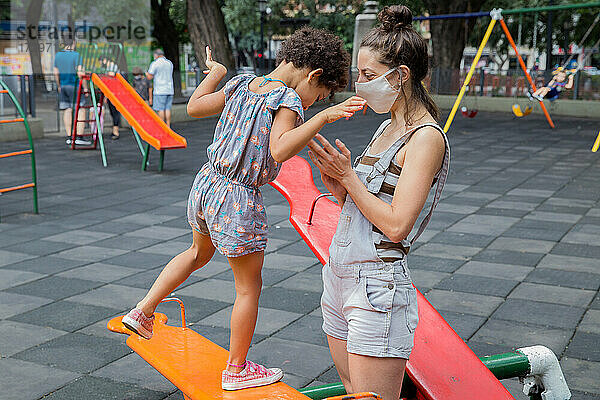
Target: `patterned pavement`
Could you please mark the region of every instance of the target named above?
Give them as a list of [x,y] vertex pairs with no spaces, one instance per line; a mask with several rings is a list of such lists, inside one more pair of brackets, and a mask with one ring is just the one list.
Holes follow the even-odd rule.
[[[189,148],[166,152],[166,172],[156,173],[158,154],[152,152],[150,172],[139,172],[141,157],[130,133],[123,131],[121,140],[107,143],[109,168],[102,168],[98,152],[68,150],[61,139],[51,138],[36,141],[41,214],[31,215],[31,191],[14,192],[0,196],[0,399],[182,399],[181,393],[124,344],[125,337],[107,331],[106,320],[129,309],[145,292],[166,262],[189,245],[191,237],[185,214],[187,194],[195,174],[206,159],[205,147],[211,141],[215,119],[173,125],[188,140]],[[450,134],[452,157],[450,175],[441,204],[408,261],[416,285],[478,355],[492,354],[534,344],[548,345],[558,356],[575,399],[600,399],[600,198],[600,155],[589,151],[599,127],[598,120],[557,118],[557,129],[550,131],[538,115],[515,121],[510,114],[480,112],[475,119],[457,118]],[[287,220],[289,210],[284,198],[269,186],[263,189],[271,229],[258,324],[249,358],[285,369],[285,381],[295,387],[339,381],[320,328],[320,265]],[[234,298],[232,275],[223,256],[217,256],[205,267],[198,271],[175,292],[185,303],[190,327],[222,346],[228,346],[228,318]],[[382,118],[372,113],[326,127],[322,134],[342,139],[357,156]],[[28,180],[28,161],[12,158],[2,160],[0,187]],[[525,399],[516,380],[504,382],[517,399]],[[178,323],[176,304],[159,306]],[[1,143],[2,152],[20,149],[24,143]]]

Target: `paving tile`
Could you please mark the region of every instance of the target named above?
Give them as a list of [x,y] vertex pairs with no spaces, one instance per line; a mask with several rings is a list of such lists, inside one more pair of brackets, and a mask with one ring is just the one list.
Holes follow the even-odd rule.
[[538,263],[537,268],[545,268],[563,270],[568,271],[588,273],[598,273],[598,260],[593,258],[580,257],[567,255],[548,254]]
[[474,247],[478,247],[482,248],[485,247],[494,240],[494,236],[487,235],[473,234],[454,232],[445,231],[437,234],[428,242],[437,243],[451,244]]
[[555,246],[555,242],[539,240],[504,237],[499,237],[490,244],[488,248],[498,250],[506,250],[518,252],[547,253]]
[[16,354],[12,357],[22,360],[55,367],[69,371],[80,373],[88,373],[118,359],[131,352],[129,348],[117,341],[105,338],[86,335],[75,333],[69,333],[37,346]]
[[312,255],[312,253],[303,255],[295,255],[276,252],[265,255],[264,268],[270,268],[283,269],[298,272],[303,271],[318,262],[317,258]]
[[24,253],[37,256],[44,256],[52,254],[71,248],[76,247],[75,244],[60,242],[55,242],[44,240],[31,240],[33,241],[21,242],[3,248],[3,250],[8,251],[15,252]]
[[114,234],[94,231],[84,230],[73,230],[65,232],[55,235],[49,236],[44,238],[44,240],[58,242],[70,243],[78,245],[85,245],[89,244],[106,239],[110,237],[114,236]]
[[544,221],[557,222],[576,223],[582,216],[577,214],[559,213],[539,211],[533,211],[523,218],[530,219],[535,219]]
[[585,392],[589,392],[600,396],[600,385],[598,385],[598,376],[600,376],[600,363],[583,360],[572,357],[563,357],[560,361],[561,367],[565,376],[568,385],[571,390],[579,390]]
[[58,274],[57,276],[68,278],[81,278],[83,279],[107,283],[141,272],[139,269],[130,268],[104,263],[94,263],[82,267],[74,268]]
[[30,282],[44,277],[47,275],[30,272],[15,270],[5,268],[0,270],[0,290],[8,288]]
[[164,399],[167,393],[154,391],[140,387],[130,383],[87,375],[85,375],[80,378],[72,382],[44,398],[50,400],[92,399],[111,399],[134,400],[140,399],[155,400]]
[[447,273],[432,271],[416,269],[410,271],[410,275],[415,286],[416,287],[423,292],[425,289],[428,290],[436,285],[450,275]]
[[442,258],[447,259],[468,260],[472,256],[473,256],[483,249],[477,247],[463,246],[445,244],[435,243],[427,243],[418,248],[413,254],[417,255]]
[[93,372],[91,376],[96,377],[107,378],[119,382],[124,382],[155,391],[157,392],[170,393],[178,389],[174,385],[143,359],[139,355],[134,353],[117,360]]
[[183,229],[161,226],[153,226],[151,227],[147,227],[125,233],[124,235],[129,236],[133,236],[149,238],[157,239],[162,240],[169,240],[187,235],[190,235],[191,229]]
[[504,250],[485,249],[472,257],[472,261],[479,261],[495,263],[527,266],[534,267],[544,255],[540,253],[531,253],[519,252]]
[[117,234],[121,234],[143,228],[145,226],[136,224],[115,222],[114,219],[110,221],[104,222],[87,227],[87,229],[92,231],[110,233]]
[[213,258],[206,265],[192,273],[191,277],[196,277],[199,279],[201,279],[213,277],[227,271],[231,271],[231,268],[227,261],[219,261],[218,257],[213,256]]
[[491,343],[478,342],[474,340],[469,340],[467,343],[468,347],[479,357],[505,353],[505,352],[509,352],[513,350],[513,348],[509,346]]
[[502,235],[506,237],[526,239],[533,239],[547,241],[559,241],[564,236],[564,232],[562,231],[527,228],[521,228],[513,226],[502,234]]
[[470,215],[450,227],[448,230],[452,232],[458,232],[488,235],[499,235],[511,227],[514,223],[518,221],[519,218],[498,216],[476,215]]
[[526,215],[527,215],[528,211],[512,209],[508,208],[504,208],[484,207],[477,211],[476,215],[506,217],[510,217],[521,218]]
[[115,314],[118,310],[97,305],[89,305],[67,301],[58,301],[24,313],[13,316],[10,320],[28,324],[54,328],[59,330],[72,332]]
[[596,260],[600,258],[600,246],[595,246],[580,244],[576,244],[564,243],[560,242],[552,249],[551,253],[561,255],[575,255],[580,257],[584,257],[595,258]]
[[72,260],[51,256],[44,257],[40,257],[20,262],[6,266],[6,268],[22,271],[36,272],[38,273],[50,275],[77,267],[89,263],[84,261]]
[[33,294],[37,296],[57,300],[77,294],[82,293],[102,285],[102,283],[93,281],[71,278],[66,278],[55,276],[51,276],[28,283],[6,289],[7,292],[24,295]]
[[100,247],[113,248],[132,251],[141,249],[150,246],[154,245],[161,242],[159,239],[146,238],[142,237],[129,236],[117,235],[119,236],[114,236],[107,239],[95,242],[94,245]]
[[9,293],[0,291],[0,319],[2,319],[28,311],[39,307],[52,301],[51,299],[44,298],[33,296]]
[[46,327],[42,327],[13,321],[0,320],[0,355],[3,357],[8,357],[28,348],[58,337],[67,332]]
[[583,319],[578,327],[578,331],[583,332],[591,333],[595,334],[600,335],[600,310],[590,309],[585,314]]
[[280,287],[269,287],[262,290],[259,303],[261,307],[272,308],[303,314],[311,311],[320,306],[321,292],[317,292],[305,290],[296,290]]
[[532,299],[544,302],[568,305],[579,307],[587,307],[594,297],[596,291],[577,289],[546,285],[525,282],[518,285],[515,289],[509,296],[509,298]]
[[450,273],[456,270],[466,262],[463,260],[446,259],[435,257],[431,257],[421,256],[410,254],[408,257],[408,265],[411,270],[419,269]]
[[[184,302],[185,308],[186,321],[188,324],[197,322],[229,306],[229,303],[189,296],[182,296],[178,295],[176,296]],[[179,304],[172,302],[158,304],[157,311],[163,313],[169,317],[169,325],[181,325],[180,308]]]
[[523,299],[509,298],[493,314],[492,318],[515,321],[545,326],[567,329],[573,329],[579,322],[581,317],[586,309],[577,307]]
[[182,241],[166,241],[168,242],[163,242],[147,247],[138,250],[139,252],[165,255],[173,257],[186,250],[190,247],[190,242]]
[[455,273],[434,286],[437,289],[442,289],[460,292],[464,292],[501,297],[506,297],[517,284],[519,284],[519,281],[495,278],[482,277],[478,276]]
[[456,272],[458,274],[464,274],[484,277],[504,279],[522,281],[533,269],[533,267],[528,267],[517,265],[492,263],[477,261],[469,261],[459,268]]
[[[294,313],[277,309],[272,309],[260,307],[255,332],[255,334],[266,335],[271,335],[302,316],[298,313]],[[199,325],[205,325],[225,328],[229,328],[230,326],[231,313],[233,306],[230,306],[213,314],[208,317],[203,319],[198,322]]]
[[[300,256],[309,257],[313,255],[313,253],[308,246],[303,240],[301,240],[294,243],[287,245],[281,245],[276,248],[272,250],[285,255],[293,255]],[[284,241],[288,243],[288,241]],[[271,242],[271,240],[268,241]]]
[[168,221],[177,217],[172,215],[158,215],[151,212],[149,213],[138,213],[115,219],[114,221],[120,223],[131,223],[139,225],[146,225],[146,226],[158,224]]
[[138,252],[139,251],[134,251],[104,260],[106,263],[140,269],[153,269],[160,266],[165,266],[172,258],[171,256]]
[[66,299],[64,300],[91,305],[98,305],[105,307],[112,308],[116,310],[128,310],[137,304],[137,302],[143,298],[147,292],[146,290],[113,284],[109,284]]
[[115,249],[86,245],[88,246],[80,246],[57,253],[56,256],[59,257],[74,260],[78,260],[92,262],[98,262],[124,254],[128,252],[127,250]]
[[234,282],[209,278],[177,290],[174,292],[176,296],[180,295],[210,299],[232,304],[235,299],[235,291]]
[[517,188],[508,192],[509,195],[514,195],[537,196],[545,198],[552,196],[555,192],[555,191],[550,190],[528,189]]
[[[330,368],[334,364],[327,348],[322,346],[318,346],[313,344],[275,338],[268,338],[250,349],[249,357],[253,360],[264,365],[278,365],[285,373],[289,372],[302,377],[312,377]],[[298,354],[306,355],[303,357],[294,357]]]
[[478,342],[499,344],[516,349],[517,348],[535,345],[542,345],[548,347],[556,354],[560,355],[566,347],[573,333],[573,329],[567,330],[538,325],[514,322],[510,322],[496,319],[490,319],[475,333],[471,339]]
[[0,267],[13,264],[22,261],[30,259],[35,258],[35,256],[23,253],[10,251],[0,250]]
[[306,272],[300,272],[276,284],[275,286],[289,289],[293,289],[303,291],[308,291],[313,292],[322,293],[323,289],[323,284],[321,279],[315,278],[315,274],[310,273]]
[[493,313],[503,301],[502,298],[462,292],[453,292],[444,290],[432,289],[425,297],[436,309],[455,312],[475,315],[487,317]]
[[456,331],[459,336],[465,340],[469,339],[484,323],[487,319],[485,317],[477,316],[469,314],[459,313],[454,312],[450,311],[441,311],[440,313],[449,325]]
[[600,342],[600,334],[577,331],[569,344],[566,352],[566,356],[589,361],[600,362],[600,346],[598,345]]
[[577,232],[573,231],[566,234],[561,240],[562,243],[578,244],[583,245],[597,246],[599,243],[598,239],[599,235],[598,233],[591,233]]
[[322,318],[309,315],[306,315],[285,327],[274,335],[274,337],[283,339],[299,341],[327,347],[328,345],[326,336],[322,330],[323,319]]
[[446,201],[442,201],[436,208],[436,211],[445,212],[450,212],[460,214],[471,214],[476,212],[480,207],[471,205],[461,204],[454,204]]
[[78,377],[79,374],[59,369],[20,360],[9,358],[0,358],[0,386],[2,389],[2,400],[12,400],[35,399],[42,397],[46,394],[52,392]]
[[538,283],[582,289],[597,290],[600,288],[600,269],[598,270],[598,274],[562,270],[546,268],[537,268],[530,273],[525,280],[528,282]]
[[536,208],[537,204],[533,203],[524,202],[508,201],[498,199],[486,205],[486,207],[493,208],[498,208],[514,210],[527,211],[531,211]]

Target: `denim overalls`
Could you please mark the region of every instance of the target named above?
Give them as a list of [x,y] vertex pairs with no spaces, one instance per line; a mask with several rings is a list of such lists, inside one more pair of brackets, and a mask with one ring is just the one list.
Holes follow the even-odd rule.
[[[380,357],[398,357],[408,359],[413,346],[414,331],[418,321],[416,290],[413,286],[407,266],[406,256],[392,263],[383,262],[378,256],[373,239],[373,225],[360,211],[349,195],[347,195],[330,249],[330,258],[323,270],[324,290],[321,303],[324,317],[323,330],[330,336],[347,341],[347,350],[352,353]],[[429,125],[441,131],[445,141],[445,153],[442,166],[437,175],[437,184],[431,208],[411,240],[404,240],[403,246],[408,249],[425,229],[438,202],[447,177],[450,151],[447,139],[440,127],[435,124],[427,123],[416,127],[395,142],[382,154],[369,173],[356,171],[360,179],[371,193],[378,195],[392,161],[401,147],[406,144],[416,130]],[[375,140],[390,122],[384,121],[363,153],[355,162],[355,168],[368,151]]]

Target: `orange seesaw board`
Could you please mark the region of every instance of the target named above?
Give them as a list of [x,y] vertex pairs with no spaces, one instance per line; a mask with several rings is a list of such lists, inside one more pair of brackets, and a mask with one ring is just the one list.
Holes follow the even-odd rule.
[[215,399],[234,400],[259,400],[270,399],[293,400],[305,400],[310,398],[282,382],[260,387],[234,391],[226,391],[221,389],[221,373],[228,358],[228,351],[202,336],[191,329],[166,325],[167,317],[161,313],[155,313],[154,334],[150,340],[146,340],[126,328],[121,322],[122,316],[115,317],[108,322],[108,329],[114,332],[128,334],[127,345],[182,391],[187,398],[195,400]]

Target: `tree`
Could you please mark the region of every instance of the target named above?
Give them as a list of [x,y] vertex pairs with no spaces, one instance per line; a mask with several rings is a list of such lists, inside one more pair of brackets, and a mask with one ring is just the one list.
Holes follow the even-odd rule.
[[205,46],[210,44],[213,54],[213,58],[227,67],[230,71],[234,71],[235,65],[226,27],[222,11],[218,0],[187,0],[187,19],[189,35],[195,52],[196,57],[199,63],[205,59]]
[[173,79],[175,96],[181,96],[181,89],[180,54],[179,49],[182,35],[181,26],[177,27],[171,15],[171,9],[180,1],[164,0],[151,0],[153,31],[153,35],[156,39],[159,45],[164,51],[165,57],[173,63]]
[[40,47],[38,31],[38,26],[44,0],[30,0],[30,1],[27,7],[26,16],[26,26],[29,32],[30,27],[35,28],[35,33],[27,35],[27,43],[29,51],[33,75],[34,75],[38,88],[44,88],[44,76],[42,68]]

